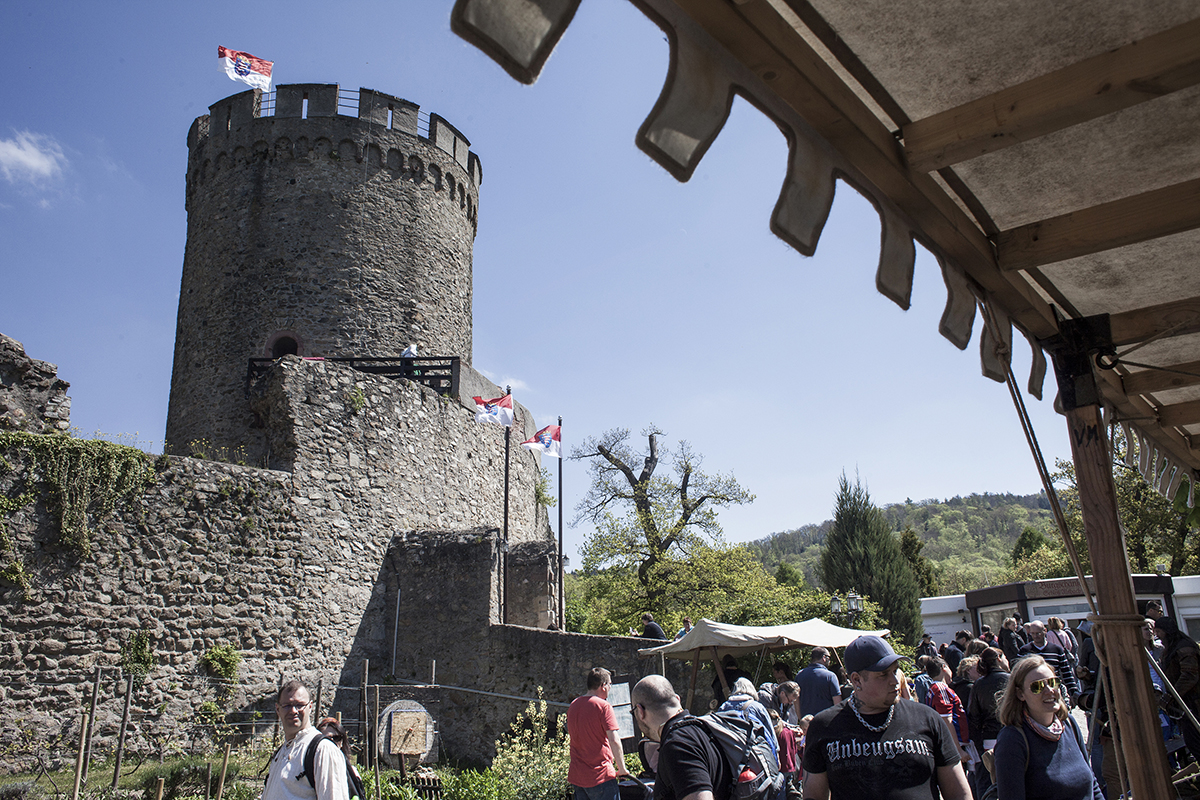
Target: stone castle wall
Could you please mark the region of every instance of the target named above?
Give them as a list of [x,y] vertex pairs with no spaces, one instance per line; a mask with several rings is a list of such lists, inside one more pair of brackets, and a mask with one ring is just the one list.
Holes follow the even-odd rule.
[[256,90],[224,98],[194,123],[188,137],[187,203],[188,223],[166,439],[173,452],[188,453],[191,441],[204,441],[209,448],[245,448],[248,463],[262,464],[261,437],[243,396],[248,359],[292,352],[304,356],[397,356],[412,343],[422,356],[456,356],[469,366],[472,354],[472,252],[482,170],[465,137],[438,116],[430,116],[428,139],[417,134],[417,105],[370,90],[360,90],[356,117],[340,113],[338,85],[304,84],[277,87],[274,115],[261,117],[261,94]]
[[70,385],[57,377],[57,369],[54,364],[29,358],[20,343],[0,333],[0,430],[14,430],[38,433],[56,430],[64,431],[69,428],[70,398],[65,394]]
[[[420,385],[357,372],[339,364],[287,357],[261,378],[253,397],[286,472],[177,457],[159,458],[156,482],[129,508],[120,508],[95,528],[91,556],[82,558],[62,548],[44,496],[0,521],[32,584],[28,602],[16,585],[0,584],[0,600],[6,610],[0,628],[0,706],[20,724],[1,737],[27,727],[50,735],[76,723],[93,667],[119,665],[122,645],[140,630],[150,634],[158,666],[136,698],[143,709],[156,709],[142,725],[170,731],[186,731],[201,703],[217,696],[199,663],[213,645],[234,645],[242,655],[241,687],[227,702],[232,711],[272,710],[264,699],[282,676],[336,676],[338,684],[358,686],[362,659],[371,659],[373,682],[392,674],[407,681],[427,678],[430,660],[438,659],[444,683],[486,687],[512,694],[515,680],[541,673],[548,646],[539,643],[519,674],[494,678],[486,663],[509,664],[491,637],[505,614],[501,598],[504,428],[474,421],[473,411]],[[534,502],[538,457],[515,444],[511,450],[508,620],[515,625],[548,625],[558,601],[554,575],[555,551],[544,511]],[[470,733],[446,731],[460,754],[486,759],[482,743],[501,732],[516,711],[509,702],[494,706],[495,721],[472,721]],[[3,453],[0,492],[11,496],[28,475],[29,461],[19,448]],[[119,703],[97,725],[98,747],[110,744],[120,715]],[[533,423],[521,409],[515,436],[531,436]],[[353,391],[361,392],[361,408],[346,401]],[[549,674],[557,686],[572,683]]]

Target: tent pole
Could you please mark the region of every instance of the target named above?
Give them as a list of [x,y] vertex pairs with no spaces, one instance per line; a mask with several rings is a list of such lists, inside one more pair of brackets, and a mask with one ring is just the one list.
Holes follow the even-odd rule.
[[717,647],[711,647],[714,666],[716,672],[721,686],[722,687],[726,698],[730,695],[730,689],[724,671],[723,666],[719,658]]
[[701,660],[700,655],[701,651],[697,650],[693,656],[693,665],[687,697],[686,709],[690,711],[694,700]]

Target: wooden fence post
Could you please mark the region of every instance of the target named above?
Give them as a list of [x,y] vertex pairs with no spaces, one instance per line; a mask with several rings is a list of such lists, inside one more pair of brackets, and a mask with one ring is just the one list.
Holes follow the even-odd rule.
[[223,793],[227,771],[231,748],[231,744],[227,742],[224,748],[224,752],[221,770],[218,785],[216,800],[221,800]]
[[72,800],[78,800],[82,777],[84,754],[88,732],[88,717],[86,712],[81,713],[81,725],[79,745],[72,795]]
[[364,743],[363,752],[368,759],[364,766],[370,767],[370,748],[365,744],[369,739],[370,734],[369,715],[369,706],[367,693],[369,669],[369,659],[364,659],[362,663],[362,670],[360,696],[360,721],[358,733],[360,741]]
[[114,770],[111,788],[117,790],[122,763],[125,740],[131,712],[131,704],[133,684],[133,674],[127,676],[124,706],[122,721],[120,726],[115,758]]
[[90,764],[92,748],[92,736],[95,725],[95,720],[98,702],[98,694],[102,671],[101,666],[94,666],[93,686],[90,707],[82,776],[82,783],[86,786]]

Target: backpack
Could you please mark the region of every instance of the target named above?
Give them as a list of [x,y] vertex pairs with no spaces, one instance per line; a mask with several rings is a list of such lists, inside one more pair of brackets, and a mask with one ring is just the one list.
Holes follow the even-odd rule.
[[349,800],[366,800],[365,786],[362,781],[352,769],[348,760],[340,748],[327,734],[322,734],[311,741],[306,750],[304,758],[303,770],[296,778],[306,777],[310,785],[315,789],[315,782],[314,767],[317,748],[323,740],[328,740],[336,747],[342,756],[346,774],[346,781],[349,792]]
[[[688,718],[684,724],[700,724],[720,753],[729,768],[735,783],[730,795],[733,800],[776,800],[786,781],[786,776],[779,771],[778,763],[766,738],[768,733],[757,720],[744,718],[739,711],[713,712],[702,716]],[[741,781],[740,776],[748,769],[756,776],[751,780]]]

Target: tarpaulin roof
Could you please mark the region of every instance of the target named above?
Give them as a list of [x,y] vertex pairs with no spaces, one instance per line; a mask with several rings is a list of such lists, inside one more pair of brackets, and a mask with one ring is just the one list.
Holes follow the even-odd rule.
[[844,647],[858,637],[864,635],[888,636],[889,629],[867,631],[839,627],[817,618],[800,622],[775,626],[743,626],[721,623],[703,618],[683,637],[668,644],[638,650],[641,657],[660,655],[670,658],[689,660],[698,656],[700,660],[713,660],[713,647],[717,649],[718,660],[728,654],[736,656],[759,652],[765,647],[771,650],[784,650],[807,646]]

